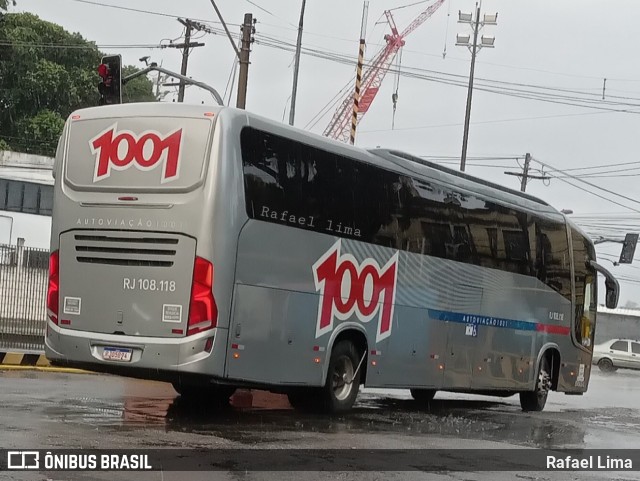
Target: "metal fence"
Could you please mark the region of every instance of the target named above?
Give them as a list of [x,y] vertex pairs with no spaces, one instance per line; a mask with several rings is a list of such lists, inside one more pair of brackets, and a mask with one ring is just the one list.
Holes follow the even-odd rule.
[[46,296],[48,280],[48,268],[49,250],[36,249],[20,246],[0,244],[0,349],[9,350],[44,351],[44,337],[46,326]]

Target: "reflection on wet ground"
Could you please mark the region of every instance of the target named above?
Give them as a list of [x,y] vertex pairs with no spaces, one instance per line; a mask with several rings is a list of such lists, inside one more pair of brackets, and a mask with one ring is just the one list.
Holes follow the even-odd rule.
[[[640,409],[627,406],[640,406],[640,376],[603,376],[594,380],[588,397],[570,397],[559,394],[551,395],[548,411],[540,413],[522,413],[517,397],[505,398],[476,397],[443,393],[427,405],[421,405],[409,398],[408,393],[397,391],[384,392],[365,390],[361,394],[353,412],[343,416],[328,416],[294,411],[287,407],[286,401],[271,403],[274,409],[263,405],[257,408],[213,407],[186,401],[177,395],[169,385],[139,381],[109,376],[24,374],[23,376],[0,373],[0,399],[7,412],[0,423],[3,433],[18,432],[18,418],[33,423],[32,430],[38,431],[38,423],[63,423],[133,437],[150,430],[194,436],[205,443],[207,438],[250,445],[265,443],[293,442],[303,436],[321,439],[323,435],[384,435],[416,439],[438,436],[469,439],[481,442],[495,441],[530,447],[623,447],[635,440],[640,426]],[[632,398],[618,401],[611,396],[611,392],[623,392]]]
[[480,441],[504,441],[532,447],[547,447],[563,445],[581,445],[584,441],[585,430],[577,423],[565,423],[558,419],[528,415],[498,401],[494,402],[470,400],[434,400],[427,406],[420,406],[415,401],[376,397],[364,399],[349,415],[336,418],[297,412],[273,411],[239,411],[232,408],[224,412],[212,413],[183,402],[178,398],[169,405],[166,417],[166,428],[222,437],[238,442],[250,444],[258,442],[270,433],[269,440],[273,441],[273,432],[287,433],[303,431],[315,433],[336,434],[345,432],[356,433],[400,433],[404,436],[415,436],[434,435],[470,438]]

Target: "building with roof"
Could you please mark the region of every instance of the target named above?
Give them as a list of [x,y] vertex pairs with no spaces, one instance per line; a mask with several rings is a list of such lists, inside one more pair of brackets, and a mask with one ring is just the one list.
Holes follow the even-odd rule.
[[598,306],[598,311],[595,340],[596,345],[611,339],[619,338],[640,340],[640,309],[631,309],[623,308],[609,309],[603,306]]

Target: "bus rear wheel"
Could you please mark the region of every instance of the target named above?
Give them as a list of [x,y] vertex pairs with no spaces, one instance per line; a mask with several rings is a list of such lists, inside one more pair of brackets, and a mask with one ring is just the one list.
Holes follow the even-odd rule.
[[420,403],[427,403],[433,400],[437,390],[431,389],[410,389],[411,395],[414,400]]
[[339,413],[349,411],[355,402],[359,390],[360,382],[360,371],[358,367],[361,355],[351,341],[344,340],[337,343],[332,350],[329,365],[325,386],[322,388],[321,397],[324,410],[331,413]]
[[535,388],[533,391],[520,392],[520,403],[523,411],[527,411],[538,412],[544,409],[549,392],[551,388],[551,371],[549,361],[547,357],[543,357],[541,361]]

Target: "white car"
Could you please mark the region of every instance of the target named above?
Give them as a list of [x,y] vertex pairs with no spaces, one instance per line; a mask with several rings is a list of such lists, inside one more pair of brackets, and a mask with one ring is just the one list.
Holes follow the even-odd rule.
[[600,369],[605,372],[612,372],[619,368],[640,369],[640,341],[627,339],[613,339],[594,346],[593,357],[593,364],[597,364]]

